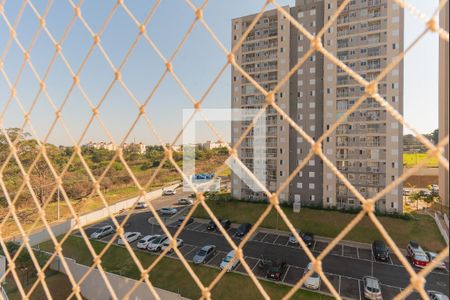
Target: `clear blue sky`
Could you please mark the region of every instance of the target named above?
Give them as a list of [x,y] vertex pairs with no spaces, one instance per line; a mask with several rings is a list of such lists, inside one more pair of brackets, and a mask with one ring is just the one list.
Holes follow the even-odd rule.
[[[405,86],[404,109],[406,119],[422,132],[429,132],[436,128],[438,123],[437,105],[438,55],[438,37],[429,33],[405,58]],[[225,63],[225,56],[199,22],[172,64],[175,71],[196,99],[200,97]],[[147,28],[148,33],[165,56],[169,58],[195,17],[193,12],[183,0],[172,0],[161,3]],[[182,109],[192,106],[172,77],[168,75],[147,108],[147,113],[165,141],[170,142],[181,128]],[[140,101],[147,97],[164,70],[163,63],[145,40],[141,39],[122,72],[122,76],[127,85]],[[232,18],[257,12],[265,1],[211,0],[204,12],[205,19],[228,50],[231,42],[230,34]],[[121,87],[116,84],[100,110],[104,123],[112,132],[116,142],[120,141],[136,117],[137,108]],[[101,42],[114,64],[118,65],[137,34],[137,29],[123,9],[119,8],[101,38]],[[99,50],[95,49],[86,64],[80,76],[80,81],[93,102],[97,104],[113,77],[112,72]],[[78,19],[62,47],[64,55],[76,71],[93,41],[82,24]],[[62,114],[72,135],[77,139],[90,116],[90,111],[77,88],[72,94]],[[47,81],[47,90],[58,106],[67,93],[72,80],[60,58],[57,58]],[[55,38],[59,40],[68,24],[73,12],[67,1],[55,1],[47,18],[47,26]],[[94,31],[99,30],[115,1],[85,1],[82,7],[82,14]],[[228,68],[205,101],[203,107],[214,108],[228,108],[230,104],[230,69]],[[43,138],[54,118],[54,114],[45,97],[41,96],[30,117],[39,137]],[[54,48],[45,33],[41,33],[30,57],[41,77],[53,54]],[[38,89],[38,84],[31,72],[30,68],[26,67],[17,87],[17,92],[27,111]],[[26,48],[29,44],[39,22],[27,6],[17,31],[18,37]],[[14,80],[24,58],[14,42],[3,64],[10,80]],[[423,30],[424,24],[406,11],[405,16],[405,47]],[[125,1],[138,20],[143,21],[155,1]],[[156,143],[144,122],[140,121],[130,136],[130,140],[142,141],[147,144]],[[24,119],[14,102],[5,113],[4,127],[19,126]],[[95,120],[83,142],[106,140],[106,136]],[[60,125],[57,125],[50,137],[49,141],[58,144],[69,144],[69,140]],[[409,0],[414,5],[430,16],[438,1]],[[12,24],[22,1],[6,1],[4,9]],[[0,75],[0,106],[3,111],[9,93],[4,77]],[[4,20],[0,18],[0,56],[3,52],[8,35]],[[200,140],[217,139],[208,131],[203,128]],[[229,137],[228,125],[216,124],[225,137]],[[39,11],[43,12],[46,1],[33,1]],[[293,4],[294,0],[290,1],[278,0],[280,4]]]

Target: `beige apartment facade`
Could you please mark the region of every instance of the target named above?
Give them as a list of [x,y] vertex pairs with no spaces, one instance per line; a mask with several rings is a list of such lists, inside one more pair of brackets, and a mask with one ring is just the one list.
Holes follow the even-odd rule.
[[[439,139],[441,140],[448,136],[449,132],[449,57],[449,43],[440,38],[439,47]],[[440,164],[439,171],[439,188],[440,198],[443,204],[449,207],[449,172]],[[445,29],[448,33],[449,27],[449,3],[447,2],[441,11],[439,17],[440,27]],[[444,157],[449,158],[449,147],[448,144],[444,149]]]
[[[265,13],[237,51],[235,57],[237,63],[256,81],[266,90],[272,90],[280,79],[288,73],[290,68],[289,62],[290,56],[290,24],[286,17],[276,10],[272,10]],[[265,149],[254,149],[252,132],[245,138],[238,150],[238,154],[242,161],[251,171],[255,172],[256,164],[254,160],[254,151],[266,151],[265,174],[265,186],[273,193],[289,175],[289,124],[279,116],[273,108],[268,108],[265,113],[266,135]],[[265,104],[265,96],[259,91],[237,70],[233,67],[232,74],[232,109],[259,109]],[[249,188],[240,177],[233,173],[232,178],[232,196],[239,199],[259,200],[264,198],[264,193],[256,192]],[[233,46],[238,42],[253,20],[256,15],[252,15],[232,20],[232,42]],[[289,82],[280,89],[276,96],[276,100],[282,109],[289,113]],[[250,122],[234,121],[232,125],[232,144],[236,143]],[[288,201],[288,189],[280,195],[280,201]],[[283,9],[289,10],[289,6]]]
[[[373,196],[402,174],[402,126],[397,122],[373,99],[368,98],[323,144],[324,153],[365,197]],[[394,56],[403,51],[403,11],[396,5],[386,0],[352,0],[324,36],[323,43],[328,50],[369,81],[374,79]],[[290,117],[312,137],[316,139],[363,94],[364,90],[349,76],[326,59],[318,52],[308,59],[283,88],[283,98],[278,95],[277,100]],[[302,205],[316,205],[341,208],[358,208],[359,202],[323,163],[321,159],[315,157],[307,163],[305,168],[294,178],[281,201],[300,201]],[[270,190],[278,186],[304,158],[310,149],[308,144],[278,116],[277,121],[277,130],[269,132],[276,133],[277,150],[268,150],[268,165],[276,168],[275,177],[269,177]],[[293,66],[310,47],[309,41],[283,18],[276,10],[265,12],[264,18],[276,18],[278,31],[273,31],[273,40],[277,42],[277,56],[272,59],[277,66],[277,81]],[[325,21],[335,12],[341,1],[333,0],[297,0],[295,6],[286,9],[309,31],[314,34],[322,28]],[[401,113],[403,112],[403,67],[400,63],[381,81],[378,88],[380,95]],[[402,212],[402,185],[381,198],[377,205],[378,210],[392,212]],[[243,90],[244,83],[238,71],[233,69],[232,108],[245,108]],[[244,31],[243,24],[251,22],[253,15],[233,20],[233,42],[237,42]],[[234,176],[232,184],[233,197],[247,200],[245,185]],[[244,49],[252,41],[247,41],[236,54],[237,62],[245,71],[247,65],[242,60],[246,58]],[[237,141],[240,126],[237,122],[232,129],[232,142]],[[247,160],[249,152],[241,147],[239,151]],[[248,72],[257,82],[264,83],[258,76]],[[291,31],[280,31],[281,24]],[[260,201],[262,195],[252,195]],[[274,174],[271,168],[267,174]],[[284,64],[286,58],[290,63]],[[275,85],[276,81],[268,83]]]
[[[337,167],[365,198],[370,198],[376,194],[402,174],[402,126],[389,115],[384,107],[371,98],[367,98],[323,144],[324,152]],[[368,81],[375,79],[391,59],[403,51],[403,11],[395,2],[384,0],[355,0],[350,2],[324,37],[324,45],[336,56]],[[364,89],[353,79],[334,64],[326,60],[324,64],[324,127],[329,127],[364,94]],[[340,180],[328,168],[324,166],[324,205],[342,208],[355,208],[359,206],[359,202]],[[385,76],[377,87],[380,95],[399,112],[403,113],[403,67],[401,63]],[[393,212],[402,212],[402,184],[377,201],[377,210]],[[342,1],[325,0],[325,18],[330,17]]]

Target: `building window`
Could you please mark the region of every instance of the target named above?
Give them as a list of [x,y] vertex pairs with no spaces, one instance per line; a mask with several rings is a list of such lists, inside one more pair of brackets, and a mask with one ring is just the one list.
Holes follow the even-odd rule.
[[310,159],[308,163],[309,165],[310,166],[315,166],[315,160],[313,159],[311,161]]
[[315,184],[313,183],[309,183],[309,189],[315,189]]
[[315,195],[310,195],[310,199],[311,201],[315,201]]
[[314,178],[315,176],[315,172],[309,172],[309,176],[310,178]]

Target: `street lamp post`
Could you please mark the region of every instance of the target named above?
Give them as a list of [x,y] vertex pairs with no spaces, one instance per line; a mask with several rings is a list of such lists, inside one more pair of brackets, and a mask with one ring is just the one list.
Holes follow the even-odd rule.
[[59,222],[60,216],[60,190],[58,186],[57,193],[57,219]]

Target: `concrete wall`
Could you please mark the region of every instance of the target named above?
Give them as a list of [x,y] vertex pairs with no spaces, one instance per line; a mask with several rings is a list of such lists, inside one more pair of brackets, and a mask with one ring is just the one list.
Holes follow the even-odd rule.
[[[83,282],[80,287],[81,294],[86,298],[90,300],[107,300],[112,298],[103,279],[98,269],[94,269]],[[136,281],[132,279],[115,274],[106,272],[109,281],[119,299],[122,299],[129,290],[135,285]],[[88,270],[87,266],[79,264],[74,260],[69,258],[65,258],[71,273],[77,283]],[[144,299],[148,300],[155,299],[146,284],[141,282],[128,299],[132,300]],[[161,299],[169,300],[176,299],[187,299],[178,294],[158,288],[155,289]],[[67,274],[68,273],[60,263],[58,256],[52,262],[50,266],[51,269]]]
[[[109,207],[101,209],[79,216],[81,226],[85,226],[96,222],[103,219],[108,218],[110,214],[115,214],[132,207],[139,197],[136,197],[128,199],[110,205]],[[70,230],[74,230],[77,229],[75,219],[69,219],[52,225],[50,226],[55,236],[58,236],[64,234]],[[33,246],[51,239],[50,238],[49,233],[45,227],[41,227],[29,235],[29,242],[31,246]],[[156,199],[162,195],[162,189],[161,189],[147,193],[147,198],[150,200]],[[22,235],[17,235],[9,240],[18,243],[22,242]],[[164,188],[172,189],[178,187],[180,183],[177,183]]]

